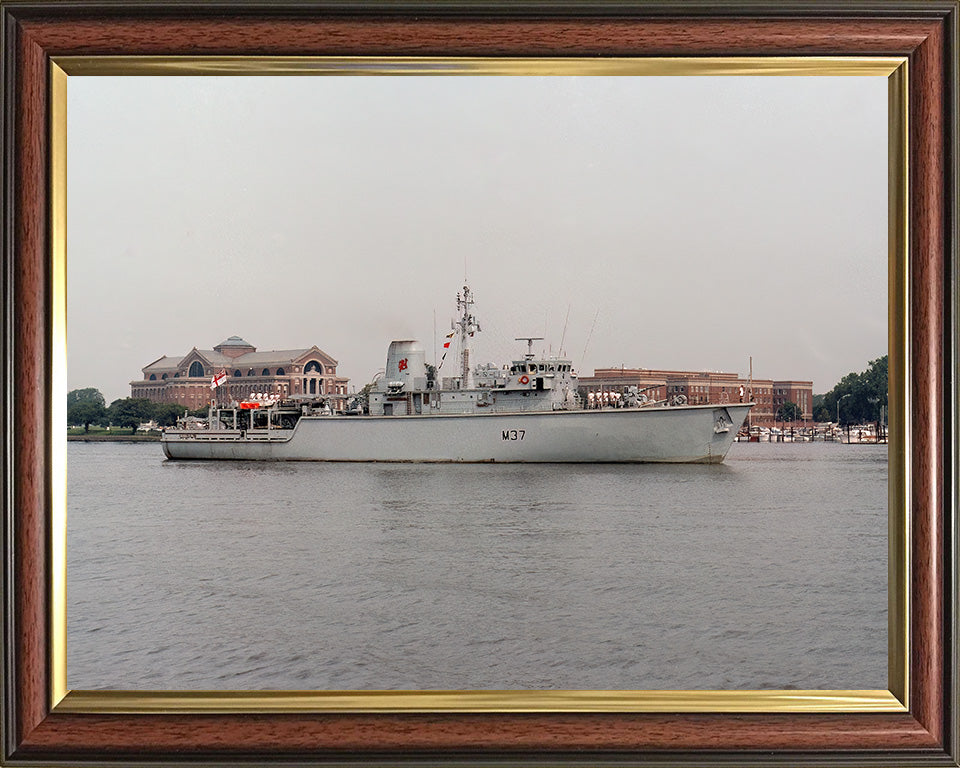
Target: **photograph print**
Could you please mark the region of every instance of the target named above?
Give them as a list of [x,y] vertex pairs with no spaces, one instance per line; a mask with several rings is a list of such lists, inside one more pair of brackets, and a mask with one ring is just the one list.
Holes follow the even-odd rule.
[[886,690],[888,659],[888,83],[881,76],[383,76],[71,76],[68,83],[67,172],[68,395],[67,685],[75,690]]

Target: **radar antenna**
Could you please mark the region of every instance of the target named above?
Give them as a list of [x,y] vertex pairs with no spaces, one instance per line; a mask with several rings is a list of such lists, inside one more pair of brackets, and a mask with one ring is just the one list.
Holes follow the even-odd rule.
[[528,345],[528,350],[525,356],[525,360],[530,360],[534,358],[533,350],[532,349],[534,341],[539,340],[544,340],[544,337],[516,337],[515,340],[522,341],[527,341]]

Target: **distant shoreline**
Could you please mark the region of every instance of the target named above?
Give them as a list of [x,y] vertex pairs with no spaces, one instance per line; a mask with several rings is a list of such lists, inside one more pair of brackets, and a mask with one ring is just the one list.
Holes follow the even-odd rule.
[[92,435],[67,435],[68,442],[157,442],[160,440],[160,435],[109,435],[96,434]]

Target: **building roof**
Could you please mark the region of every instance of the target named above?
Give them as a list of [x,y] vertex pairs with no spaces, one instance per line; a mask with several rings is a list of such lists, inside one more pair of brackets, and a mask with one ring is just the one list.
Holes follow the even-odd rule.
[[215,347],[247,347],[254,348],[253,345],[238,336],[232,336],[221,342]]
[[[214,350],[195,349],[186,355],[177,357],[163,356],[142,369],[146,374],[179,369],[185,359],[194,353],[211,365],[224,367],[232,370],[243,367],[288,365],[314,351],[328,363],[336,366],[337,362],[315,347],[288,350],[272,350],[257,352],[255,351],[233,357],[228,356]],[[238,337],[230,337],[224,344],[235,338],[238,342],[230,346],[239,347],[243,345],[253,347]]]
[[195,349],[194,351],[212,364],[226,364],[233,360],[241,358],[232,358],[213,350],[207,350]]
[[278,363],[291,363],[308,352],[310,348],[305,349],[287,350],[275,350],[259,352],[253,352],[232,358],[232,363],[247,365],[258,365]]
[[147,371],[169,370],[176,369],[183,357],[174,357],[164,356],[144,367],[142,370]]

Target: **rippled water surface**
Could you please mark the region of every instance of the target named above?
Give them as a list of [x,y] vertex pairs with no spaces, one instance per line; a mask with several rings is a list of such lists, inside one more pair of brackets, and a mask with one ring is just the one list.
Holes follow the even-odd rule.
[[68,686],[79,689],[507,689],[886,688],[887,596],[886,447],[830,444],[736,444],[721,466],[340,464],[166,462],[158,444],[70,443],[68,455]]

